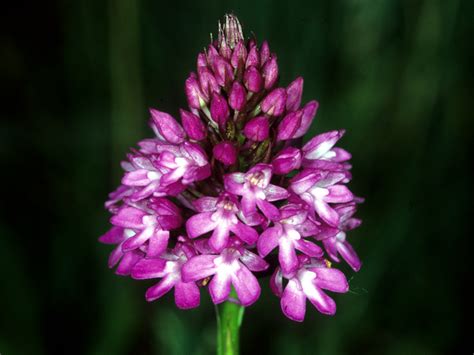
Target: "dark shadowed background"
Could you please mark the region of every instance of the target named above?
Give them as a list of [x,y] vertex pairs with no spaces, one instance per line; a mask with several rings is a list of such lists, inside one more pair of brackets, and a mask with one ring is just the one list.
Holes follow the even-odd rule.
[[357,275],[342,265],[350,277],[351,293],[335,296],[339,310],[333,318],[321,315],[309,304],[305,322],[299,325],[285,318],[264,279],[262,298],[245,312],[241,346],[243,354],[471,354],[474,349],[467,321],[471,314],[471,235],[472,175],[468,175],[473,151],[473,1],[463,0],[230,1],[85,1],[16,1],[2,5],[0,45],[1,110],[0,149],[2,187],[0,211],[0,354],[210,354],[215,348],[215,312],[206,292],[202,292],[202,307],[189,311],[178,311],[170,294],[151,304],[144,301],[144,291],[154,283],[116,276],[106,265],[110,247],[96,241],[108,229],[108,215],[102,207],[107,195],[119,182],[119,161],[136,141],[153,133],[147,128],[148,106],[175,114],[185,105],[183,82],[195,65],[196,54],[209,42],[209,32],[216,32],[217,20],[226,12],[235,11],[249,36],[252,31],[260,42],[266,38],[278,56],[282,86],[301,74],[305,79],[304,101],[316,98],[321,105],[310,135],[332,129],[347,128],[347,134],[339,144],[353,153],[353,191],[367,199],[358,212],[365,224],[350,237],[365,264]]

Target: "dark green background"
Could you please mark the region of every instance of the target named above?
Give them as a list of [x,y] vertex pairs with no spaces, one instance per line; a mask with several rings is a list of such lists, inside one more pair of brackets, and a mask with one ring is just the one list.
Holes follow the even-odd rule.
[[301,74],[305,79],[304,101],[316,98],[321,106],[310,134],[346,127],[347,133],[340,145],[353,152],[353,191],[367,198],[359,213],[365,224],[349,235],[365,264],[357,275],[344,266],[350,280],[351,293],[336,296],[339,312],[330,319],[309,306],[304,324],[287,321],[264,280],[261,300],[246,311],[241,344],[243,353],[300,354],[471,354],[474,349],[468,322],[471,311],[471,236],[472,175],[467,174],[473,152],[473,1],[461,0],[241,1],[157,1],[85,0],[77,1],[15,1],[2,5],[0,64],[2,91],[0,143],[1,178],[0,243],[0,354],[209,354],[215,350],[214,310],[204,290],[200,309],[179,312],[169,296],[150,304],[144,301],[144,292],[152,283],[115,276],[105,265],[111,247],[98,244],[97,237],[108,229],[108,216],[102,206],[108,192],[119,183],[119,160],[139,138],[152,135],[146,125],[149,106],[175,114],[185,103],[182,83],[194,67],[196,54],[209,42],[209,32],[215,32],[217,19],[232,9],[240,18],[247,34],[254,33],[259,41],[267,39],[279,60],[282,86]]

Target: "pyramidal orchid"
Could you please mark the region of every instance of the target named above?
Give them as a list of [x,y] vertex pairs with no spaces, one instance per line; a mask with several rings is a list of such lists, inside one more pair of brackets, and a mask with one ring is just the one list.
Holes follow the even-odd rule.
[[[116,245],[109,259],[109,267],[115,267],[118,275],[129,275],[135,279],[156,279],[156,284],[146,291],[146,300],[153,301],[173,290],[177,308],[187,309],[199,306],[202,293],[209,292],[213,304],[223,303],[219,323],[228,322],[219,341],[220,354],[224,352],[227,333],[239,328],[243,308],[258,302],[264,281],[280,297],[282,314],[295,321],[304,321],[307,299],[321,313],[331,315],[336,313],[336,303],[326,292],[346,293],[350,287],[343,272],[333,267],[330,260],[337,263],[343,260],[356,272],[362,263],[350,243],[347,232],[359,226],[361,221],[353,216],[361,200],[346,187],[351,178],[350,153],[335,145],[346,131],[340,130],[319,134],[302,146],[302,138],[310,128],[320,104],[313,100],[301,106],[304,78],[298,77],[286,86],[280,86],[278,61],[267,42],[258,45],[255,39],[246,40],[236,16],[226,15],[217,36],[197,58],[197,68],[186,80],[184,86],[188,107],[179,110],[180,120],[157,109],[150,109],[150,124],[155,136],[139,141],[122,165],[125,171],[119,187],[110,194],[106,207],[111,214],[111,229],[99,238],[101,242]],[[237,349],[236,334],[232,334],[233,352]]]

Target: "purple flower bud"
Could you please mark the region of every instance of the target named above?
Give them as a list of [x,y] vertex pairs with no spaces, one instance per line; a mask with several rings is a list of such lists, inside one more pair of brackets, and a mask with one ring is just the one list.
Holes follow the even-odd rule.
[[211,116],[215,122],[219,123],[222,127],[226,122],[229,116],[229,108],[227,102],[224,97],[218,94],[214,93],[213,93],[211,101],[210,108]]
[[230,60],[230,59],[232,55],[232,50],[227,43],[226,43],[224,39],[223,41],[219,42],[219,54],[224,58],[228,60]]
[[231,65],[235,68],[239,67],[239,63],[245,63],[247,56],[247,50],[243,41],[239,41],[235,47],[232,54],[231,61]]
[[200,72],[203,68],[207,68],[207,59],[205,54],[203,53],[199,53],[197,59],[197,65],[198,73],[200,73]]
[[199,141],[205,139],[207,135],[206,127],[200,118],[194,114],[185,110],[180,109],[180,112],[182,124],[184,129],[189,137],[190,138]]
[[224,18],[224,22],[221,24],[219,21],[219,26],[218,43],[222,44],[223,42],[227,44],[231,49],[235,47],[238,42],[243,40],[244,38],[241,25],[237,17],[231,14],[226,14]]
[[235,163],[237,159],[237,151],[235,147],[232,143],[227,141],[225,141],[218,143],[213,149],[213,155],[216,159],[222,163],[227,166],[231,165]]
[[215,47],[211,44],[208,46],[207,55],[207,61],[208,65],[212,68],[214,64],[215,59],[219,57],[219,53]]
[[276,58],[274,56],[268,60],[265,64],[262,69],[262,72],[264,80],[264,86],[266,90],[268,90],[272,88],[276,82],[278,78],[278,66]]
[[302,157],[301,152],[299,149],[292,147],[287,147],[278,153],[278,155],[273,159],[272,164],[274,173],[279,175],[283,175],[287,174],[292,171],[300,168],[301,164]]
[[199,109],[203,106],[208,102],[208,98],[204,96],[201,90],[197,78],[193,72],[188,78],[185,83],[185,92],[187,97],[188,105],[192,108]]
[[226,60],[219,56],[218,56],[213,59],[212,68],[216,79],[218,84],[223,87],[225,86],[233,80],[233,70],[231,65]]
[[267,41],[264,41],[261,46],[260,53],[260,61],[262,66],[264,65],[269,58],[270,56],[270,51],[269,46]]
[[239,111],[243,108],[246,102],[246,93],[244,88],[239,82],[235,81],[233,84],[229,94],[229,105],[230,105],[232,109]]
[[289,84],[286,90],[287,94],[286,110],[289,111],[295,111],[299,108],[301,101],[303,89],[303,83],[304,81],[302,77],[297,77],[293,82]]
[[204,95],[208,97],[210,97],[211,96],[213,92],[219,93],[220,89],[216,79],[212,74],[209,69],[205,68],[201,68],[199,75],[198,74],[201,89]]
[[253,118],[246,124],[243,132],[246,137],[254,141],[264,141],[269,135],[269,122],[267,117],[263,116],[259,116]]
[[256,45],[253,45],[250,49],[249,53],[248,54],[245,67],[247,68],[251,66],[259,67],[260,61],[258,49]]
[[299,128],[301,124],[301,120],[303,113],[301,110],[295,112],[291,112],[285,116],[278,126],[277,135],[277,141],[292,139]]
[[260,91],[262,88],[263,80],[261,75],[257,68],[253,66],[249,66],[251,67],[247,68],[244,74],[244,83],[247,89],[252,92],[256,93]]
[[316,114],[319,104],[318,102],[313,100],[306,104],[304,108],[303,109],[303,113],[300,126],[296,132],[293,138],[298,138],[304,136],[310,127],[313,120]]
[[162,137],[167,141],[174,144],[178,144],[183,142],[185,140],[186,136],[185,132],[178,122],[170,115],[164,112],[159,111],[154,109],[150,109],[150,113],[152,117],[151,124],[153,128],[157,130]]
[[281,88],[277,88],[268,94],[261,103],[261,108],[263,112],[269,115],[274,116],[278,116],[283,113],[285,109],[286,97],[286,93],[285,89]]

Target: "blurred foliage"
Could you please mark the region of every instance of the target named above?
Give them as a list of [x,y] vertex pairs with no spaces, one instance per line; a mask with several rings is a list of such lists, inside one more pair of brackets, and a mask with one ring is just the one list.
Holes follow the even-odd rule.
[[442,354],[471,353],[474,345],[466,343],[470,333],[466,322],[471,303],[468,282],[472,281],[470,248],[471,160],[473,151],[472,122],[474,33],[473,24],[474,2],[467,0],[442,0],[234,1],[84,1],[16,2],[5,3],[1,20],[0,67],[2,104],[0,138],[3,186],[0,219],[1,300],[0,331],[0,354],[210,354],[216,349],[214,308],[203,290],[201,308],[185,312],[175,309],[171,295],[151,304],[144,302],[144,289],[154,283],[118,277],[105,266],[110,247],[98,244],[97,239],[108,227],[108,216],[102,206],[108,192],[119,182],[119,161],[140,137],[152,134],[146,127],[148,106],[176,114],[185,103],[183,83],[189,71],[194,70],[196,53],[206,45],[218,19],[226,12],[234,11],[240,18],[248,35],[253,32],[259,40],[267,39],[278,56],[283,86],[299,75],[305,76],[304,100],[318,99],[321,106],[310,134],[343,127],[348,131],[341,144],[353,153],[353,191],[367,198],[359,213],[365,224],[349,236],[365,263],[357,275],[342,265],[350,277],[351,293],[337,296],[338,314],[330,319],[309,306],[304,324],[292,323],[281,314],[278,301],[263,283],[263,298],[245,312],[241,353],[298,354]]

